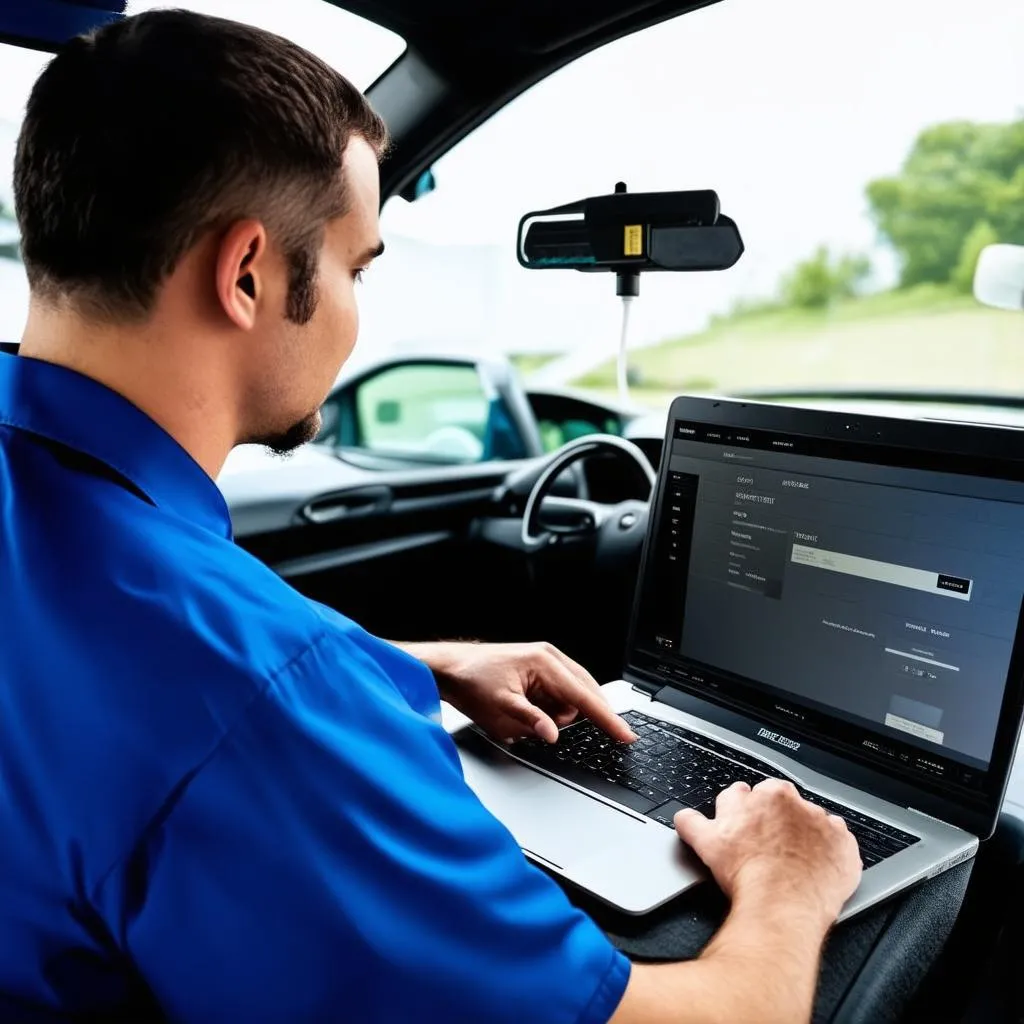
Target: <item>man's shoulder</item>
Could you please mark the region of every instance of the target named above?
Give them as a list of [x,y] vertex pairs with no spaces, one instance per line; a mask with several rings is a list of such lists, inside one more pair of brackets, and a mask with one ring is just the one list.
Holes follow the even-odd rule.
[[139,523],[139,533],[119,554],[109,558],[111,598],[123,606],[126,621],[135,621],[165,647],[179,646],[186,658],[209,668],[201,676],[201,688],[208,691],[218,680],[237,679],[259,690],[326,633],[338,630],[338,623],[329,623],[321,611],[265,564],[227,538],[217,536],[172,516],[161,516],[156,509],[150,523]]
[[[325,622],[312,605],[268,567],[228,538],[150,502],[118,481],[72,472],[52,472],[47,457],[34,455],[37,472],[31,488],[21,487],[0,521],[0,538],[20,556],[0,565],[0,612],[12,635],[8,653],[24,646],[22,662],[44,673],[53,655],[62,654],[78,665],[78,694],[112,698],[130,675],[155,699],[163,686],[174,686],[177,701],[187,703],[190,692],[205,702],[218,693],[244,700],[324,633]],[[45,611],[45,644],[39,643]]]

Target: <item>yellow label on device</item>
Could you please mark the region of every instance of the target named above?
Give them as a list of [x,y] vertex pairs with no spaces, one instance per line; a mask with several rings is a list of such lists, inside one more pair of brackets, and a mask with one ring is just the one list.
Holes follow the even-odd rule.
[[629,256],[639,256],[643,254],[643,225],[626,225],[624,229],[624,255]]

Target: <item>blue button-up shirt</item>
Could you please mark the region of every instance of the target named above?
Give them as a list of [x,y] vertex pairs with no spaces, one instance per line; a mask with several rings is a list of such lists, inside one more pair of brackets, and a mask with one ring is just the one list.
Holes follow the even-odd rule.
[[527,864],[509,833],[485,810],[464,783],[453,743],[438,723],[439,697],[431,674],[422,664],[331,610],[307,600],[233,542],[228,511],[215,483],[165,431],[125,399],[89,378],[39,360],[0,354],[0,988],[3,1019],[30,1019],[30,1009],[139,1020],[154,1009],[186,1021],[597,1022],[610,1018],[628,981],[629,964],[544,874]]

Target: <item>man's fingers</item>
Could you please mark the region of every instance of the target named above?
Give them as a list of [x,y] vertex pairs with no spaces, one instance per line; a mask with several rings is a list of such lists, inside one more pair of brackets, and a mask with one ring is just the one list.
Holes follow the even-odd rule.
[[719,793],[716,799],[716,817],[719,811],[726,812],[740,800],[751,792],[751,787],[746,783],[738,780]]
[[[576,680],[600,701],[605,707],[609,707],[598,682],[584,667],[553,645],[545,644],[544,647],[547,653],[555,658],[565,666]],[[637,738],[627,726],[628,735],[619,731],[611,731],[604,722],[598,722],[616,738],[626,742],[632,742]]]
[[547,742],[552,743],[557,742],[559,731],[554,721],[541,709],[521,695],[514,695],[509,703],[504,709],[505,713],[523,724],[536,735]]
[[558,726],[562,727],[571,723],[577,719],[579,713],[575,707],[564,707],[556,712],[549,711],[549,713]]
[[[570,707],[574,707],[619,742],[633,742],[637,738],[630,728],[611,708],[593,678],[574,662],[551,645],[542,645],[540,662],[536,670],[538,679],[550,696]],[[576,672],[569,665],[575,666]]]
[[581,713],[601,728],[613,738],[621,742],[630,743],[638,738],[623,719],[613,711],[603,694],[593,692],[579,683],[573,683],[576,689],[575,702]]
[[709,830],[714,828],[712,821],[699,811],[692,809],[683,809],[676,813],[673,820],[677,832],[680,838],[691,847],[699,857]]
[[557,658],[589,689],[596,693],[600,693],[600,685],[592,675],[581,665],[553,645],[546,645],[548,652]]

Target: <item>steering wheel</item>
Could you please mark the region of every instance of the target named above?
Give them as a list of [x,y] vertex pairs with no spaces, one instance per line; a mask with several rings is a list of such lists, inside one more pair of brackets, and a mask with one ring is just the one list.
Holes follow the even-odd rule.
[[[536,480],[527,498],[522,519],[521,543],[526,550],[538,549],[543,545],[557,543],[561,537],[587,534],[616,536],[635,543],[636,527],[646,523],[647,502],[630,499],[611,505],[580,498],[551,497],[550,492],[555,482],[566,469],[583,459],[597,455],[609,455],[629,461],[653,494],[655,475],[641,449],[628,440],[612,435],[588,435],[570,442],[558,450]],[[562,521],[557,523],[540,521],[542,509],[546,512],[557,512]]]

